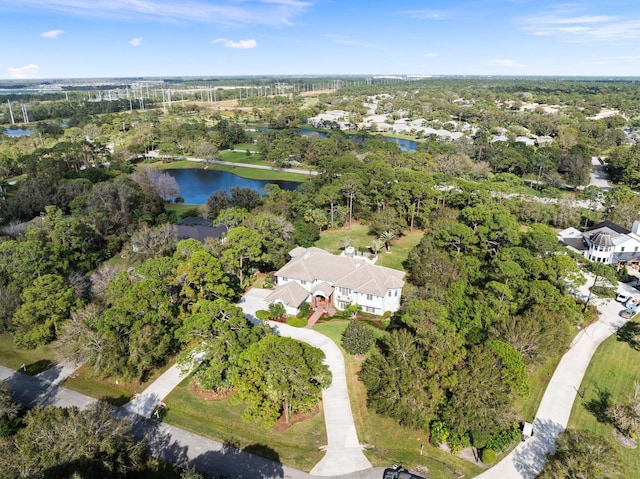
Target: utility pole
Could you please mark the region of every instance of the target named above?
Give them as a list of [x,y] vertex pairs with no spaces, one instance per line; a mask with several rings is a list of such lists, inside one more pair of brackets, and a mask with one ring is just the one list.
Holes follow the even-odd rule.
[[15,125],[15,122],[12,110],[11,104],[9,99],[7,99],[7,104],[8,104],[11,121],[11,124],[14,125]]

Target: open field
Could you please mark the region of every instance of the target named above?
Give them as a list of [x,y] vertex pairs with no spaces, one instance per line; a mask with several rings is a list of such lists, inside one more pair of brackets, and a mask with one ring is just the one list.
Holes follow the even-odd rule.
[[312,417],[283,429],[279,424],[269,429],[264,429],[260,424],[242,419],[243,405],[233,405],[228,398],[217,400],[206,400],[199,397],[193,392],[194,382],[187,377],[165,400],[167,411],[165,422],[224,443],[228,443],[242,450],[248,449],[255,454],[262,455],[302,470],[308,471],[325,455],[319,448],[327,443],[323,414],[321,410]]
[[[635,350],[626,342],[619,340],[616,334],[606,340],[598,349],[594,355],[584,377],[569,420],[568,427],[595,433],[612,446],[618,453],[624,469],[624,477],[637,477],[640,473],[640,448],[629,449],[622,446],[612,437],[613,425],[604,422],[606,416],[604,412],[608,406],[617,402],[628,402],[630,396],[634,395],[634,383],[640,382],[640,351]],[[639,324],[635,322],[628,324],[633,325]]]
[[[340,254],[342,250],[341,238],[348,236],[352,241],[352,246],[358,251],[369,251],[368,247],[375,237],[368,234],[368,226],[354,222],[350,230],[347,226],[337,229],[332,229],[321,232],[321,237],[315,244],[316,247],[324,249],[334,254]],[[376,264],[399,270],[403,270],[402,264],[407,258],[409,253],[421,240],[423,233],[415,229],[413,233],[406,233],[392,241],[390,254],[383,250],[379,251]]]

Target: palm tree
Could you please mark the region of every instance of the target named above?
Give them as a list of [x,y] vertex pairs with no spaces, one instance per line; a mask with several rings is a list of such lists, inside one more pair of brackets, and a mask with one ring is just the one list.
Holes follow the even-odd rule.
[[396,237],[396,233],[390,230],[387,230],[380,234],[379,239],[379,240],[383,241],[386,249],[386,252],[389,253],[391,252],[391,241],[395,239]]
[[375,256],[377,256],[379,250],[383,248],[385,244],[384,243],[384,242],[378,239],[374,240],[373,240],[370,247]]

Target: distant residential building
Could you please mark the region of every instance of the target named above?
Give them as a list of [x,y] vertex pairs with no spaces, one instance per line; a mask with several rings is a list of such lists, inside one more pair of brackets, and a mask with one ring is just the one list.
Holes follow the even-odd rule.
[[610,221],[604,221],[581,233],[577,228],[568,228],[558,233],[559,241],[569,248],[581,254],[590,261],[616,265],[640,263],[640,221],[634,221],[631,231]]
[[188,239],[192,238],[204,243],[207,238],[221,238],[228,230],[228,226],[222,223],[215,226],[211,225],[213,221],[198,217],[188,217],[181,220],[176,223],[178,240]]
[[358,304],[364,312],[381,315],[387,311],[394,312],[399,309],[405,272],[375,265],[371,261],[351,255],[334,255],[322,249],[313,247],[309,248],[298,247],[290,252],[291,260],[282,268],[275,273],[277,288],[264,299],[269,302],[280,302],[285,305],[288,314],[296,314],[300,305],[306,301],[314,307],[327,309],[329,304],[338,310],[343,310],[350,304]]

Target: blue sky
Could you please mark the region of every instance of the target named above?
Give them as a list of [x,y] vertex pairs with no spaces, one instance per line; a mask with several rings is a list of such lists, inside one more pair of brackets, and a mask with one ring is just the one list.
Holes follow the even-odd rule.
[[362,0],[119,0],[0,0],[0,78],[83,78],[137,76],[187,76],[333,74],[538,75],[640,76],[640,3],[636,0],[605,0],[564,3],[541,0],[402,0],[396,1]]

